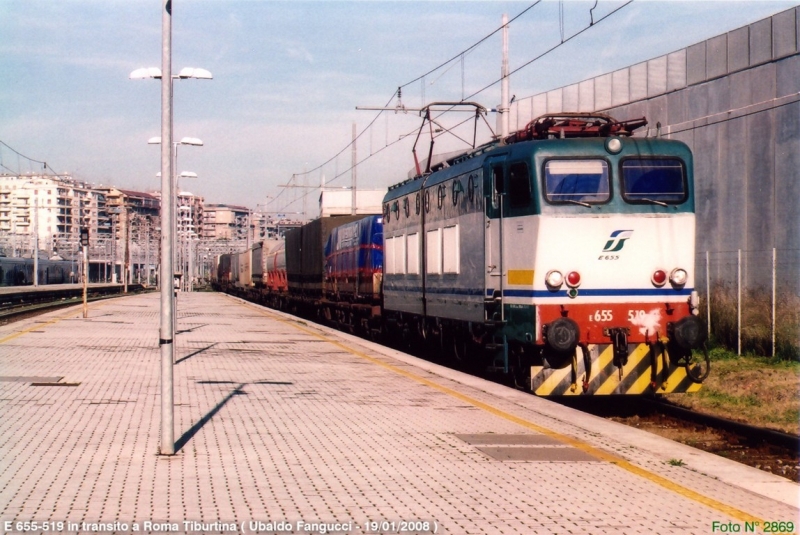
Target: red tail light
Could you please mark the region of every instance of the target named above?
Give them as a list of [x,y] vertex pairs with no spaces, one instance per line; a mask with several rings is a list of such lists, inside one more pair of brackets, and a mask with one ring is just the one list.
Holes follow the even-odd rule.
[[579,273],[575,271],[568,273],[566,278],[566,282],[569,287],[574,288],[580,285],[581,281],[581,277]]

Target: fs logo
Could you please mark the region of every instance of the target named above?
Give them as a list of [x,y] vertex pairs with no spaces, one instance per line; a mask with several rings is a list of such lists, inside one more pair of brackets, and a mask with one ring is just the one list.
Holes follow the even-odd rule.
[[609,238],[602,252],[616,252],[622,249],[626,240],[632,236],[633,230],[615,230],[610,234]]

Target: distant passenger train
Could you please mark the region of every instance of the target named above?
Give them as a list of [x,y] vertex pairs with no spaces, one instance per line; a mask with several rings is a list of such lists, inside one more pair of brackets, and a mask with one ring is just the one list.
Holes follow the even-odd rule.
[[[34,281],[34,260],[29,258],[20,258],[0,257],[0,286],[12,286],[31,285]],[[74,282],[75,278],[74,270],[75,264],[71,262],[62,260],[51,260],[39,259],[38,264],[38,284],[62,284]]]
[[[708,373],[708,358],[693,358],[693,350],[705,349],[705,327],[697,315],[698,296],[694,288],[695,219],[691,152],[685,144],[670,139],[630,137],[632,130],[647,123],[644,119],[622,123],[602,115],[542,116],[515,134],[445,161],[426,173],[391,187],[384,200],[382,217],[323,218],[288,233],[285,241],[260,256],[267,280],[281,283],[256,284],[245,275],[235,280],[223,271],[238,255],[220,259],[217,286],[285,310],[319,317],[341,328],[394,340],[398,344],[433,344],[463,360],[505,372],[538,395],[627,394],[695,391]],[[236,260],[239,266],[253,258],[255,247]]]

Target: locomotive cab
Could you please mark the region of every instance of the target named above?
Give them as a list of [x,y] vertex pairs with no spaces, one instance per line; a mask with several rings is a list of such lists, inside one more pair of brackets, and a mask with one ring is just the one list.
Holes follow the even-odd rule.
[[[514,145],[501,157],[486,160],[484,171],[487,196],[486,277],[487,317],[501,320],[512,351],[542,370],[577,367],[575,360],[582,360],[585,377],[593,359],[622,372],[634,352],[636,359],[668,355],[671,364],[689,363],[693,350],[703,348],[706,328],[696,314],[698,301],[693,277],[695,224],[691,152],[685,144],[671,140],[612,136],[576,139],[558,137]],[[708,372],[687,369],[690,381]],[[620,394],[633,385],[618,385]],[[504,276],[493,276],[496,269]]]

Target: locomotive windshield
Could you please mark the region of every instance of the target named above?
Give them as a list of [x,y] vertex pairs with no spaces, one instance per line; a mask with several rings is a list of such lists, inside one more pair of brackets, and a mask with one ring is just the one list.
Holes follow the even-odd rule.
[[686,184],[684,173],[684,166],[680,160],[663,158],[659,159],[651,158],[647,159],[627,159],[622,162],[622,173],[623,195],[628,202],[638,202],[660,204],[664,203],[675,204],[685,201],[687,197]]
[[547,201],[554,203],[599,203],[608,201],[610,196],[608,164],[605,160],[550,160],[545,165],[545,191]]

